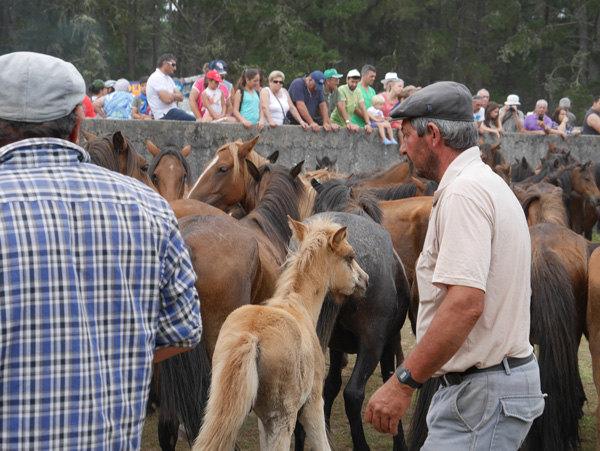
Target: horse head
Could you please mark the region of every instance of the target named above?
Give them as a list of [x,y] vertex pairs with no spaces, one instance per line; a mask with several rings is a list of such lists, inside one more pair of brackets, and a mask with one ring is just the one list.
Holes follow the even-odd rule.
[[149,176],[153,184],[159,193],[169,202],[180,199],[183,199],[187,189],[189,180],[191,177],[191,169],[186,159],[191,154],[191,146],[189,145],[180,150],[173,146],[169,146],[161,150],[149,140],[146,140],[146,145],[151,154],[154,156],[149,168]]

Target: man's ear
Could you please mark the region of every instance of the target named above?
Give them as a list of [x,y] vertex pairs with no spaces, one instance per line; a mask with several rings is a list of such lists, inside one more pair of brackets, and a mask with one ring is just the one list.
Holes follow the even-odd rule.
[[67,140],[79,146],[79,136],[80,128],[84,115],[83,106],[79,104],[76,108],[77,117],[77,121],[73,129],[70,134],[67,138]]

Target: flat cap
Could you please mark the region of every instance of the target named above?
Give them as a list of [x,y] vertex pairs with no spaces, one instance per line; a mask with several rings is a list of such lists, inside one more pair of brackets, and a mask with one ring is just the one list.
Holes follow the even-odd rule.
[[78,71],[72,64],[51,56],[32,52],[15,52],[0,56],[0,85],[3,91],[2,98],[0,102],[0,119],[19,122],[38,123],[55,120],[68,115],[85,97],[86,89],[84,79]]
[[471,94],[467,88],[462,84],[450,81],[444,81],[429,85],[410,96],[390,112],[391,118],[406,119],[421,117],[454,121],[470,122],[474,121],[472,98]]

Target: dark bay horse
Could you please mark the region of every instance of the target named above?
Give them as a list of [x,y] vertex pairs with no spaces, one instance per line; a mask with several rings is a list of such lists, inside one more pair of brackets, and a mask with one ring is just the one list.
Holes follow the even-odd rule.
[[[395,365],[394,356],[401,328],[406,318],[410,302],[410,288],[402,262],[393,249],[390,234],[372,218],[381,219],[377,206],[368,204],[377,200],[373,198],[362,198],[355,203],[348,199],[341,199],[336,192],[327,187],[337,187],[339,180],[331,180],[323,185],[313,182],[319,192],[314,207],[316,215],[332,215],[336,222],[348,227],[350,243],[356,251],[358,262],[371,278],[366,295],[348,299],[341,309],[335,308],[335,304],[326,300],[319,320],[318,333],[323,345],[330,348],[330,368],[324,385],[325,416],[329,422],[333,403],[342,385],[341,373],[343,353],[355,353],[357,357],[350,379],[343,392],[345,409],[350,425],[354,450],[369,450],[364,434],[361,411],[365,394],[366,383],[380,361],[384,383],[394,373]],[[394,449],[404,449],[405,445],[403,434],[394,438]],[[335,202],[354,213],[330,212],[336,209]],[[297,435],[296,449],[302,449],[302,443]]]
[[[194,269],[198,275],[196,286],[201,300],[201,312],[203,323],[202,343],[196,348],[202,350],[210,363],[219,331],[228,314],[241,305],[256,304],[272,296],[275,284],[286,256],[286,246],[291,234],[288,224],[288,215],[295,220],[299,220],[298,205],[299,201],[305,193],[303,184],[298,178],[302,163],[290,170],[280,166],[264,166],[259,170],[250,163],[242,162],[252,166],[251,173],[256,183],[250,189],[262,193],[257,206],[249,215],[239,221],[225,215],[199,215],[183,217],[180,221],[180,228],[190,252]],[[159,438],[164,449],[173,449],[177,439],[177,413],[181,417],[189,438],[193,439],[199,430],[207,385],[210,379],[210,366],[193,367],[202,358],[190,353],[183,353],[177,371],[169,370],[170,378],[161,378],[161,387],[172,395],[172,407],[159,424]],[[169,367],[171,358],[160,363]],[[186,354],[190,354],[190,362],[186,362]],[[198,393],[195,398],[188,393]],[[205,388],[198,389],[198,384]]]
[[191,168],[186,158],[191,154],[191,145],[185,146],[182,150],[172,145],[167,145],[161,150],[149,140],[146,140],[146,147],[154,157],[150,164],[148,173],[153,184],[159,193],[169,202],[185,198],[189,189],[189,183],[192,178],[192,173]]
[[[596,248],[590,256],[588,262],[588,298],[586,324],[588,331],[588,338],[592,357],[598,357],[592,360],[594,382],[597,394],[600,396],[600,248]],[[596,424],[597,432],[600,433],[600,402],[596,408]],[[596,449],[600,446],[598,443]]]
[[154,187],[148,175],[149,163],[141,156],[137,152],[131,142],[124,137],[120,131],[109,133],[99,137],[83,131],[83,134],[87,140],[83,147],[90,155],[92,162],[97,165],[136,179],[154,189]]

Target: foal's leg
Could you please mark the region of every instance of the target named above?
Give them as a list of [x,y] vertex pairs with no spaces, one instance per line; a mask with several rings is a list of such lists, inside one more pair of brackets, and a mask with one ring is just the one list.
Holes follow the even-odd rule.
[[322,394],[320,392],[312,394],[313,401],[304,405],[299,414],[298,420],[304,427],[306,434],[306,438],[309,445],[314,451],[328,451],[331,449],[327,435],[324,414],[324,404]]

